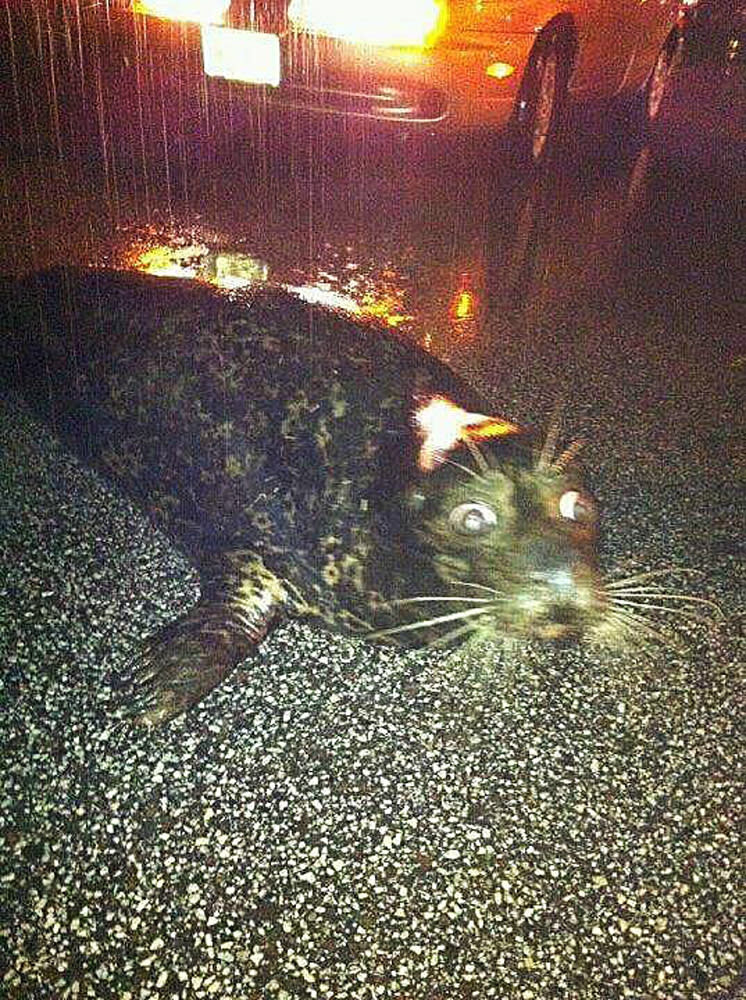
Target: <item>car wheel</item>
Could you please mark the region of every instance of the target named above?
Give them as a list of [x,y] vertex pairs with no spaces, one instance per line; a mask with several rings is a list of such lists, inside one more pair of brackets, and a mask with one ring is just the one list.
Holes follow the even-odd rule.
[[538,43],[526,74],[514,115],[514,138],[521,161],[530,167],[537,168],[549,160],[556,146],[561,121],[566,102],[569,61],[565,50],[556,37]]
[[679,31],[673,31],[660,51],[646,84],[644,96],[644,112],[646,125],[653,125],[657,120],[672,77],[681,60],[683,47],[683,34]]

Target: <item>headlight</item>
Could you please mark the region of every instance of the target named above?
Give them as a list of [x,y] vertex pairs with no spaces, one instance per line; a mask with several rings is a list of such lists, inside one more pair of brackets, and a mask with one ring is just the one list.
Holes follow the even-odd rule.
[[432,44],[443,30],[445,19],[445,0],[354,0],[291,0],[288,10],[289,23],[296,29],[335,37],[359,44],[421,47]]
[[228,10],[230,0],[133,0],[132,8],[135,13],[152,16],[164,19],[205,24],[224,24]]

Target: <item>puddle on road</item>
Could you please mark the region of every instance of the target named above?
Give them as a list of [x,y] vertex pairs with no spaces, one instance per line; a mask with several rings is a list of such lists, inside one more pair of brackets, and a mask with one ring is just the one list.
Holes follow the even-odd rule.
[[[688,297],[703,315],[715,300],[720,313],[739,301],[732,267],[738,228],[732,224],[738,191],[723,177],[715,179],[666,160],[648,147],[631,151],[615,165],[588,162],[579,150],[560,176],[510,181],[496,158],[462,154],[450,171],[416,160],[372,160],[371,171],[295,168],[277,158],[278,175],[270,177],[249,156],[206,162],[183,183],[173,170],[158,189],[152,172],[145,200],[136,175],[120,179],[116,204],[111,200],[106,172],[88,163],[44,157],[6,164],[0,183],[0,273],[20,273],[63,262],[139,269],[206,280],[234,289],[258,281],[275,283],[354,314],[374,317],[446,359],[479,339],[496,316],[505,326],[517,315],[527,322],[572,314],[578,302],[611,308],[618,300],[653,311],[671,298]],[[364,151],[344,151],[361,168]]]

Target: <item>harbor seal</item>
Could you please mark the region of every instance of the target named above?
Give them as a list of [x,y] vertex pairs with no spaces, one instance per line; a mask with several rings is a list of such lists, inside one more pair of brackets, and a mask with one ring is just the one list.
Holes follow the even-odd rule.
[[241,300],[199,283],[113,270],[56,269],[13,283],[2,295],[3,359],[6,379],[71,449],[133,497],[194,563],[200,572],[201,598],[192,610],[147,641],[134,676],[133,718],[154,725],[178,715],[200,700],[258,645],[277,622],[289,615],[315,619],[328,628],[382,642],[452,646],[471,636],[557,639],[586,636],[603,620],[606,598],[597,567],[597,510],[568,451],[555,460],[525,430],[500,416],[447,366],[390,330],[314,305],[280,289],[263,289]]

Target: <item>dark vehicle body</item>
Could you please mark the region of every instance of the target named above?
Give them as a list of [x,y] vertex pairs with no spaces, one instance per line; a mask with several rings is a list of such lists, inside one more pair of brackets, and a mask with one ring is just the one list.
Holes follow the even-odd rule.
[[335,3],[330,0],[208,0],[134,0],[110,0],[79,12],[83,31],[96,24],[99,63],[120,92],[170,94],[205,119],[213,102],[239,115],[248,108],[298,110],[311,115],[373,121],[408,130],[447,133],[516,127],[532,160],[540,161],[566,97],[582,102],[604,100],[638,92],[653,80],[664,81],[679,39],[682,6],[675,0],[535,0],[512,2],[496,0],[383,0],[377,3]]

